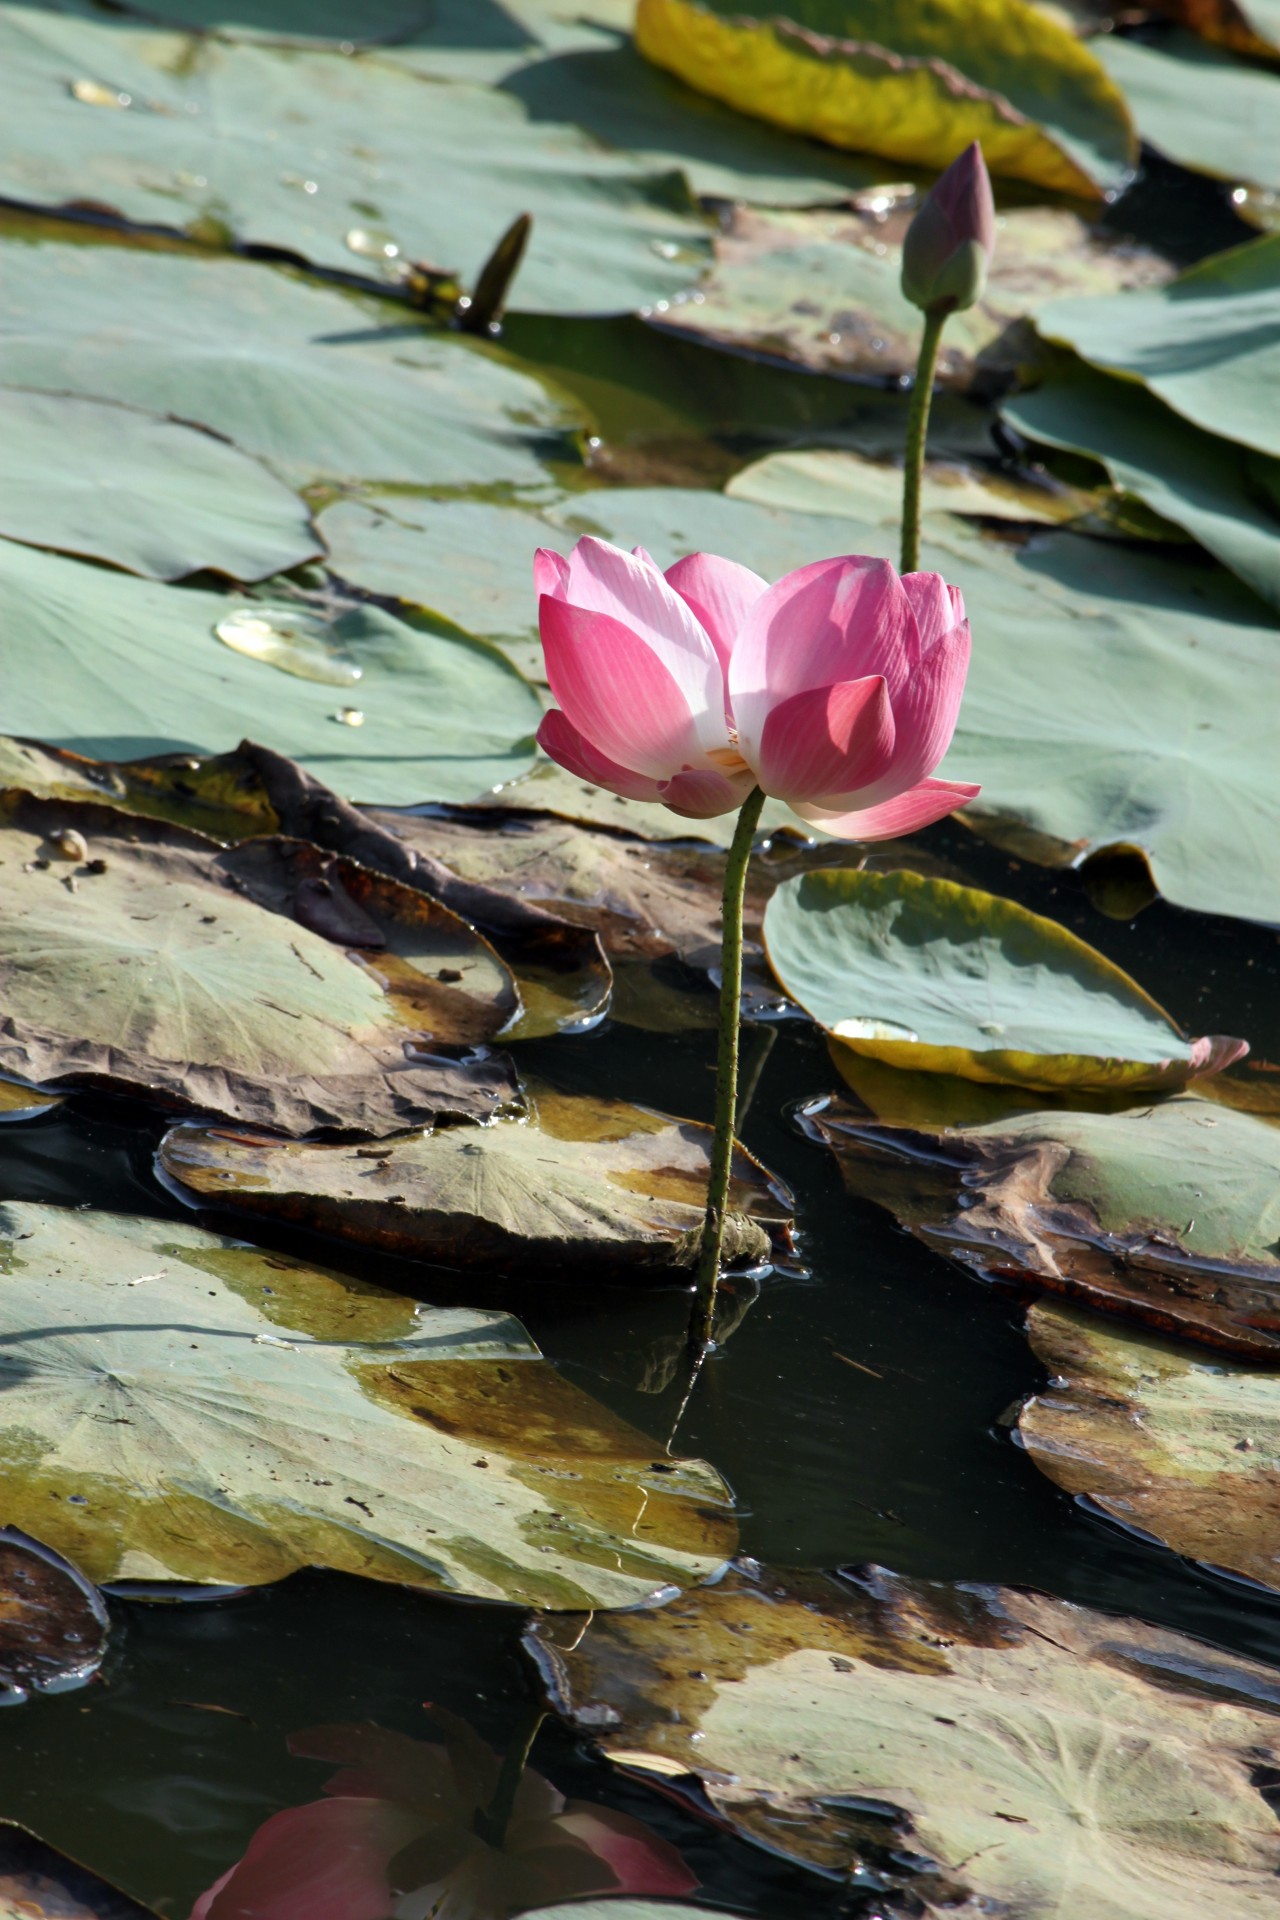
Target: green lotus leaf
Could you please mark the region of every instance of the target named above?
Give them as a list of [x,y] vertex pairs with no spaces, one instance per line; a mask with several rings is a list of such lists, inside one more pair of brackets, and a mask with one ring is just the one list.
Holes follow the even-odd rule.
[[909,874],[826,869],[790,880],[777,890],[765,911],[764,934],[769,962],[784,988],[844,1045],[892,1065],[1020,1086],[1107,1089],[1180,1086],[1196,1073],[1216,1069],[1239,1043],[1187,1041],[1170,1018],[1133,980],[1073,933],[1011,901],[947,881]]
[[1260,1920],[1272,1911],[1280,1850],[1280,1821],[1254,1781],[1280,1749],[1280,1690],[1274,1670],[1173,1632],[1014,1589],[914,1581],[876,1567],[844,1580],[746,1568],[661,1610],[534,1626],[526,1638],[555,1702],[619,1763],[663,1777],[691,1774],[730,1828],[806,1865],[843,1877],[871,1858],[903,1894],[932,1912],[956,1909],[1079,1920],[1191,1920],[1216,1906],[1237,1920]]
[[0,1444],[9,1519],[73,1559],[92,1578],[259,1584],[313,1564],[428,1589],[547,1608],[636,1604],[661,1587],[711,1575],[732,1548],[733,1525],[722,1483],[700,1462],[675,1462],[675,1473],[652,1470],[653,1445],[544,1364],[518,1324],[502,1314],[418,1306],[401,1295],[177,1223],[13,1203],[0,1209],[0,1317],[6,1414]]
[[1100,61],[1124,92],[1143,140],[1182,166],[1235,184],[1250,183],[1271,190],[1280,189],[1280,166],[1273,132],[1280,95],[1280,77],[1207,45],[1189,33],[1175,32],[1153,44],[1114,35],[1101,36],[1094,44]]
[[[836,449],[818,449],[767,455],[731,480],[726,490],[730,496],[790,510],[830,515],[846,511],[856,521],[897,528],[900,520],[901,467],[870,460],[858,454]],[[1088,496],[1065,486],[1041,485],[1024,478],[930,460],[922,470],[921,502],[924,513],[946,512],[1018,522],[1054,524],[1075,516],[1088,502]]]
[[0,1821],[0,1902],[25,1920],[52,1920],[55,1915],[91,1915],[93,1920],[160,1920],[154,1909],[144,1906],[14,1821]]

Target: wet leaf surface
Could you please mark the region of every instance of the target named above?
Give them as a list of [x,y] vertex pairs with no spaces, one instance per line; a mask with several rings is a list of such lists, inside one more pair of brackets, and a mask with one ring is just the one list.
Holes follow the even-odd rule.
[[895,1066],[1017,1085],[1111,1090],[1182,1085],[1197,1073],[1213,1071],[1245,1049],[1239,1041],[1185,1039],[1167,1014],[1129,977],[1067,929],[1014,903],[952,882],[903,872],[885,874],[837,868],[789,879],[772,897],[763,922],[768,960],[786,990],[844,1045]]
[[1218,1904],[1241,1919],[1270,1912],[1280,1854],[1280,1822],[1252,1782],[1280,1741],[1280,1692],[1273,1672],[1183,1636],[1015,1589],[921,1582],[875,1568],[847,1580],[740,1571],[655,1613],[616,1615],[571,1634],[562,1622],[534,1626],[528,1641],[554,1699],[618,1763],[664,1776],[694,1775],[716,1811],[743,1833],[808,1864],[843,1875],[875,1849],[931,1908],[971,1898],[974,1910],[1090,1916],[1090,1920],[1168,1920]]
[[[833,1149],[850,1192],[888,1208],[923,1241],[984,1277],[1035,1286],[1256,1361],[1280,1358],[1280,1128],[1265,1120],[1190,1096],[1119,1112],[1015,1111],[986,1120],[958,1105],[950,1110],[926,1082],[919,1106],[936,1105],[928,1119],[900,1105],[880,1124],[838,1102],[815,1102],[806,1110],[805,1127]],[[873,1103],[880,1089],[854,1076],[855,1087]]]
[[[709,1168],[710,1128],[618,1101],[562,1095],[537,1085],[529,1090],[529,1119],[402,1134],[374,1148],[333,1147],[193,1125],[172,1128],[159,1148],[158,1165],[185,1196],[198,1204],[305,1225],[362,1246],[468,1270],[518,1262],[520,1269],[587,1277],[598,1283],[648,1276],[686,1277],[701,1224]],[[731,1185],[729,1238],[735,1262],[756,1263],[789,1246],[790,1194],[739,1148]]]
[[[695,299],[674,304],[661,322],[734,347],[780,355],[814,369],[895,379],[914,374],[921,316],[901,292],[901,245],[916,198],[890,188],[862,193],[852,209],[790,213],[741,206],[716,242],[716,264]],[[1051,207],[1017,207],[1000,215],[997,249],[986,291],[975,306],[950,318],[940,349],[939,379],[954,389],[1000,390],[1027,374],[1045,354],[1026,321],[1048,300],[1071,294],[1094,295],[1161,283],[1171,276],[1168,266],[1146,249],[1109,240],[1074,213]]]
[[1207,1358],[1151,1335],[1115,1327],[1075,1309],[1040,1302],[1027,1317],[1032,1350],[1052,1376],[1049,1387],[1028,1400],[1018,1419],[1018,1437],[1042,1472],[1095,1510],[1193,1560],[1280,1590],[1280,1374]]
[[[107,1609],[94,1588],[74,1566],[44,1545],[9,1526],[0,1531],[0,1688],[0,1705],[21,1702],[32,1693],[55,1693],[85,1683],[98,1671],[105,1653],[109,1627]],[[0,1859],[3,1863],[3,1832],[0,1828]]]
[[156,1914],[12,1821],[0,1821],[0,1911],[7,1920],[159,1920]]
[[[182,829],[92,806],[40,801],[9,790],[0,813],[0,853],[8,875],[0,908],[0,1065],[45,1087],[104,1086],[295,1133],[318,1127],[385,1133],[443,1111],[488,1117],[516,1093],[511,1068],[501,1057],[468,1060],[456,1051],[493,1038],[519,1007],[511,975],[485,941],[449,910],[400,884],[300,841],[272,837],[227,850]],[[71,858],[64,850],[68,833],[84,844]]]
[[174,1223],[16,1204],[0,1209],[0,1313],[7,1422],[0,1432],[0,1456],[12,1524],[33,1527],[93,1577],[256,1585],[313,1564],[431,1589],[552,1608],[634,1603],[669,1583],[706,1577],[732,1548],[733,1526],[723,1483],[700,1462],[652,1463],[652,1445],[545,1365],[517,1323],[500,1314],[423,1307],[367,1284]]
[[786,12],[763,21],[744,14],[737,0],[641,0],[636,23],[637,44],[645,56],[715,98],[798,133],[918,166],[943,167],[973,139],[980,139],[991,170],[1089,199],[1119,181],[1134,156],[1134,137],[1122,96],[1093,55],[1058,18],[1015,0],[944,0],[924,10],[895,7],[890,0],[790,0]]
[[60,395],[0,389],[0,533],[9,539],[100,560],[152,578],[171,580],[206,569],[243,581],[256,581],[316,558],[321,550],[302,502],[267,471],[223,441],[174,421],[114,405]]

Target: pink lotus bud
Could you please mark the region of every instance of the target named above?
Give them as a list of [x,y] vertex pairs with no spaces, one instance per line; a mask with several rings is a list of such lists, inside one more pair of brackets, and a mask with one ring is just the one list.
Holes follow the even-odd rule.
[[901,285],[906,298],[925,312],[943,314],[973,306],[982,295],[995,247],[995,213],[990,181],[979,143],[973,142],[941,175],[913,218],[904,240]]
[[737,809],[756,785],[829,833],[861,841],[888,838],[925,826],[974,798],[978,788],[930,779],[954,731],[969,659],[969,630],[960,593],[931,572],[899,575],[888,562],[863,556],[838,557],[801,568],[771,586],[745,566],[708,554],[692,554],[663,573],[647,556],[586,536],[567,559],[543,550],[534,563],[546,671],[558,708],[545,715],[537,736],[544,751],[572,774],[627,798],[659,802],[685,817],[702,818]]

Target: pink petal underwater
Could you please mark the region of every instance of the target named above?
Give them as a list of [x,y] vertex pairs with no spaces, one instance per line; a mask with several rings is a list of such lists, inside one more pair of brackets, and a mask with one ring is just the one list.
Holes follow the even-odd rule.
[[592,746],[559,709],[552,709],[545,714],[537,731],[537,744],[550,758],[576,777],[628,799],[647,801],[660,801],[660,782],[651,777],[634,773],[609,759]]
[[920,655],[920,642],[911,603],[890,563],[862,556],[848,556],[815,563],[785,576],[756,601],[741,629],[731,657],[729,679],[731,705],[744,756],[754,764],[769,711],[789,697],[815,688],[880,674],[886,681],[891,702],[914,670]]
[[572,1833],[613,1871],[619,1892],[650,1895],[681,1895],[693,1891],[699,1884],[676,1849],[633,1818],[604,1807],[581,1802],[572,1802],[555,1823],[558,1829]]
[[1189,1078],[1209,1077],[1225,1069],[1250,1052],[1250,1044],[1245,1040],[1223,1035],[1212,1035],[1199,1038],[1192,1042]]
[[666,580],[689,606],[713,642],[726,673],[736,638],[753,606],[768,589],[768,583],[750,569],[734,561],[705,553],[696,553],[683,558],[666,570]]
[[393,1900],[387,1877],[388,1862],[423,1828],[423,1816],[401,1806],[366,1798],[336,1798],[288,1809],[269,1818],[253,1836],[241,1861],[195,1903],[190,1920],[386,1920]]
[[831,793],[845,794],[874,783],[886,772],[894,756],[895,719],[883,678],[874,677],[798,693],[775,707],[767,716],[756,762],[756,777],[766,792],[788,800],[814,800]]
[[[634,556],[602,540],[588,536],[578,540],[570,556],[563,598],[576,608],[603,615],[625,627],[649,649],[676,682],[708,748],[724,743],[723,715],[725,704],[723,672],[713,643],[684,600],[669,585],[651,561]],[[603,748],[608,744],[586,728]]]
[[[541,635],[548,681],[558,703],[578,731],[610,760],[661,780],[703,757],[707,714],[697,715],[662,658],[629,628],[609,616],[546,596],[539,603]],[[714,666],[717,732],[706,742],[706,747],[726,747],[728,742],[718,664]]]
[[685,817],[705,818],[739,809],[756,783],[752,772],[730,775],[715,769],[686,770],[663,784],[658,798],[672,811]]
[[926,779],[894,798],[875,805],[842,813],[833,812],[805,803],[796,804],[795,810],[803,819],[836,837],[865,841],[891,838],[917,830],[936,821],[973,800],[981,790],[979,786]]

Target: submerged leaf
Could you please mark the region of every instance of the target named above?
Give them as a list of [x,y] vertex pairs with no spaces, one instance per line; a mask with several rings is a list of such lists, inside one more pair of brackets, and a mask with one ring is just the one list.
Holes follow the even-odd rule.
[[657,1612],[615,1615],[566,1632],[558,1622],[534,1626],[528,1639],[555,1702],[626,1766],[665,1776],[694,1774],[716,1812],[735,1829],[790,1857],[844,1878],[868,1853],[932,1911],[971,1896],[975,1910],[1079,1920],[1195,1920],[1216,1906],[1236,1920],[1260,1920],[1272,1911],[1280,1851],[1280,1822],[1254,1783],[1257,1767],[1280,1756],[1280,1686],[1273,1671],[1178,1634],[1018,1590],[923,1582],[873,1568],[854,1580],[740,1571]]
[[844,1045],[893,1065],[1015,1085],[1109,1089],[1181,1086],[1198,1073],[1213,1072],[1248,1049],[1242,1041],[1185,1039],[1167,1014],[1120,969],[1069,931],[1015,903],[951,882],[907,874],[828,869],[789,880],[771,899],[764,920],[769,961],[787,991]]
[[1280,1374],[1197,1355],[1154,1336],[1119,1328],[1074,1309],[1039,1303],[1028,1315],[1028,1332],[1034,1352],[1052,1376],[1050,1387],[1028,1400],[1018,1419],[1018,1435],[1038,1468],[1074,1496],[1085,1496],[1096,1510],[1189,1558],[1280,1591]]
[[[439,1053],[441,1043],[467,1046],[493,1038],[519,1007],[511,976],[487,943],[450,910],[381,875],[298,840],[266,838],[226,851],[196,833],[100,807],[36,800],[9,789],[0,802],[0,854],[8,876],[0,903],[0,1067],[33,1082],[61,1087],[96,1085],[302,1134],[318,1126],[379,1133],[424,1120],[440,1110],[486,1118],[515,1093],[509,1065],[499,1058],[471,1062]],[[71,829],[84,841],[84,859],[58,858],[56,838]]]
[[[888,1126],[830,1101],[814,1102],[804,1113],[805,1128],[832,1148],[850,1192],[886,1207],[927,1244],[983,1276],[1040,1287],[1249,1358],[1275,1360],[1280,1352],[1280,1129],[1251,1115],[1190,1095],[1125,1111],[1007,1110],[990,1118],[935,1094],[930,1080],[920,1082],[917,1112],[887,1112]],[[851,1075],[858,1090],[875,1101],[878,1089]]]
[[[160,1144],[158,1166],[186,1197],[201,1204],[298,1223],[360,1245],[468,1270],[516,1262],[522,1271],[588,1274],[596,1281],[665,1273],[681,1277],[692,1263],[705,1205],[711,1129],[625,1103],[534,1088],[528,1120],[402,1134],[375,1148],[319,1145],[189,1124],[172,1129]],[[790,1195],[740,1147],[733,1166],[727,1258],[758,1263],[789,1243]]]
[[654,1446],[545,1365],[517,1323],[499,1314],[424,1307],[370,1285],[174,1223],[11,1204],[0,1209],[0,1363],[7,1414],[0,1445],[8,1514],[16,1525],[34,1526],[95,1578],[258,1584],[316,1564],[418,1587],[551,1608],[636,1604],[661,1587],[710,1575],[732,1549],[733,1527],[724,1486],[699,1462],[652,1463]]

